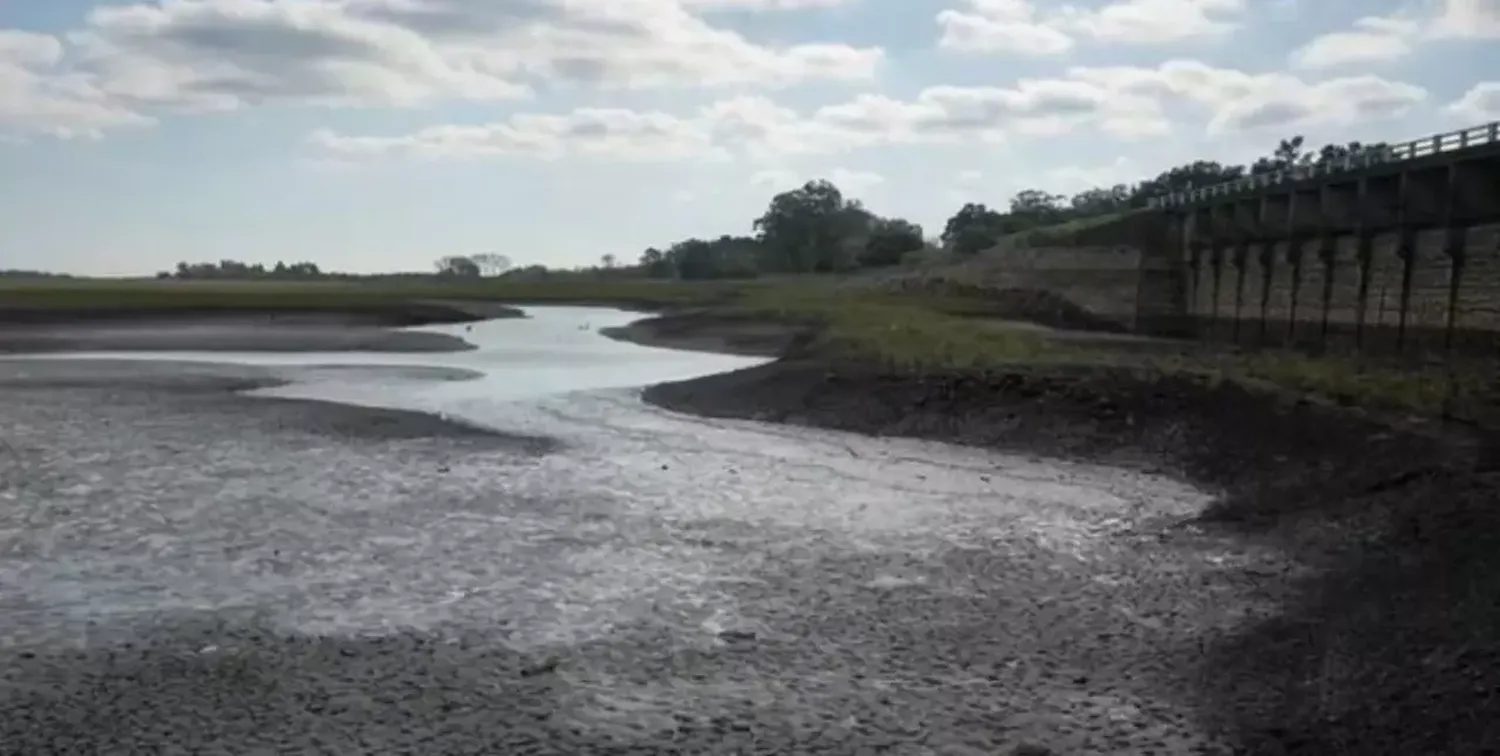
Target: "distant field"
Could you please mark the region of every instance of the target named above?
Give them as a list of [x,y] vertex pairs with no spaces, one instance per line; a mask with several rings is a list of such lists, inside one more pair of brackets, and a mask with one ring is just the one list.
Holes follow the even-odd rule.
[[468,283],[428,282],[294,281],[188,281],[145,279],[0,279],[0,310],[159,310],[265,309],[328,310],[381,308],[400,302],[424,300],[471,300],[524,303],[561,302],[590,302],[652,306],[699,303],[723,296],[728,286],[711,284],[688,284],[647,281],[491,281]]

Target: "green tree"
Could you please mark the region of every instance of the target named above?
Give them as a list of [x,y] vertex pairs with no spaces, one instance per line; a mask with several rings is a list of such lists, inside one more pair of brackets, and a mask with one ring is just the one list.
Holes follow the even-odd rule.
[[899,264],[906,254],[922,249],[925,243],[922,226],[900,218],[875,218],[870,222],[869,231],[859,261],[860,265],[870,267],[879,267]]
[[868,228],[870,216],[858,203],[847,202],[839,189],[828,180],[814,180],[799,188],[776,195],[765,212],[753,224],[762,253],[761,270],[781,272],[823,272],[846,269],[856,261],[850,257],[849,239]]
[[953,216],[949,218],[940,237],[941,242],[956,254],[962,256],[970,256],[994,245],[1002,234],[1003,218],[1001,214],[980,203],[967,203]]
[[477,278],[481,276],[481,267],[473,258],[466,256],[446,256],[436,261],[435,266],[440,276],[464,278]]

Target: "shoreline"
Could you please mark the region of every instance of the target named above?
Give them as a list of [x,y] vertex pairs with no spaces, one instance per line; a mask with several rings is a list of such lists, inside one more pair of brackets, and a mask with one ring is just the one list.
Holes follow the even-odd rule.
[[517,307],[491,302],[438,301],[396,302],[384,307],[315,310],[294,308],[61,309],[0,308],[0,354],[51,354],[98,351],[315,352],[342,352],[421,353],[469,351],[477,347],[456,335],[399,330],[418,326],[467,323],[499,318],[524,318],[526,313]]
[[[1220,673],[1201,693],[1219,713],[1211,724],[1256,753],[1476,753],[1500,746],[1500,729],[1460,713],[1500,709],[1500,608],[1474,610],[1474,590],[1490,597],[1500,585],[1500,477],[1483,446],[1463,443],[1458,434],[1417,432],[1368,413],[1222,380],[1089,365],[915,374],[835,359],[793,348],[790,335],[780,351],[772,340],[761,345],[775,361],[757,367],[645,388],[643,401],[676,412],[934,441],[1162,472],[1219,494],[1216,502],[1175,529],[1183,538],[1218,531],[1252,548],[1269,546],[1298,567],[1276,575],[1227,567],[1274,598],[1275,609],[1205,640],[1198,649]],[[742,348],[719,322],[668,317],[634,324],[614,337],[654,346],[703,349],[719,342]],[[1249,704],[1239,681],[1256,680],[1260,691]]]

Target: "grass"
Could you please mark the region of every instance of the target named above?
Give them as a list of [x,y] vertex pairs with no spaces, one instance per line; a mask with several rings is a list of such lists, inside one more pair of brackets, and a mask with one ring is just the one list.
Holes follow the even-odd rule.
[[812,326],[819,333],[812,347],[831,357],[877,363],[903,373],[994,368],[1024,362],[1144,366],[1161,373],[1190,372],[1324,397],[1338,403],[1377,407],[1424,415],[1472,415],[1489,400],[1493,372],[1480,366],[1409,369],[1348,359],[1273,352],[1232,355],[1214,354],[1187,343],[1170,357],[1139,352],[1128,345],[1058,343],[1044,333],[1007,327],[987,318],[995,303],[977,295],[921,293],[843,286],[834,278],[804,277],[746,281],[698,283],[592,279],[458,283],[412,282],[191,282],[139,280],[0,281],[0,309],[201,309],[375,310],[414,300],[465,299],[532,304],[585,303],[647,308],[708,307],[717,311]]
[[1079,218],[1068,222],[1035,228],[1009,235],[999,240],[996,247],[1002,249],[1020,248],[1070,243],[1075,234],[1107,226],[1127,218],[1149,211],[1137,209],[1104,215]]
[[58,281],[34,280],[0,281],[0,308],[67,310],[153,309],[158,310],[246,309],[250,308],[314,310],[377,309],[415,300],[449,299],[526,303],[558,303],[587,302],[656,307],[713,303],[733,291],[733,284],[682,284],[648,281],[611,281],[583,280],[459,283],[435,282],[253,281],[180,281],[83,279]]

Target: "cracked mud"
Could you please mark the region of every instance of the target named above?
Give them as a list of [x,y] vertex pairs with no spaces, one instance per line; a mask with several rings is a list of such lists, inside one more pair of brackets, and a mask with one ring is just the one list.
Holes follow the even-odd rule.
[[428,415],[235,393],[286,377],[287,369],[61,361],[0,362],[4,436],[0,465],[0,753],[291,752],[454,754],[702,753],[992,754],[1034,743],[1064,754],[1228,753],[1195,723],[1190,696],[1205,639],[1276,606],[1263,575],[1286,571],[1276,552],[1177,526],[1209,500],[1200,490],[1142,473],[1001,455],[934,444],[679,416],[641,404],[636,390],[612,389],[491,405],[481,421],[502,434]]

